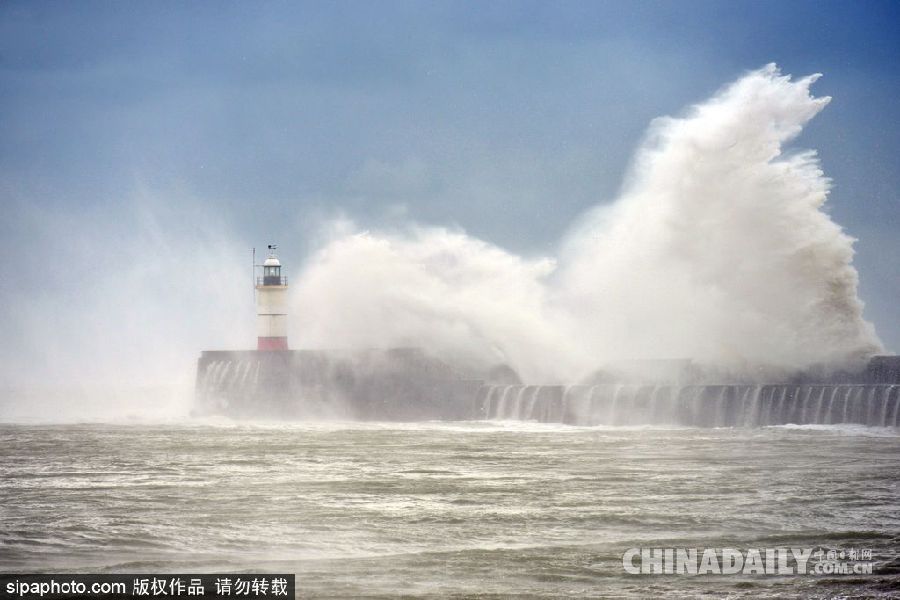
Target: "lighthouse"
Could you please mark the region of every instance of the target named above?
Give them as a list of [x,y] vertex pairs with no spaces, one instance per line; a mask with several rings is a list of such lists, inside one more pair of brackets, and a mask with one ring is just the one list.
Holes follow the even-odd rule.
[[258,351],[281,351],[288,350],[287,337],[287,278],[281,275],[281,264],[275,253],[277,247],[273,245],[268,245],[269,253],[262,266],[263,277],[256,277],[255,286],[256,291]]

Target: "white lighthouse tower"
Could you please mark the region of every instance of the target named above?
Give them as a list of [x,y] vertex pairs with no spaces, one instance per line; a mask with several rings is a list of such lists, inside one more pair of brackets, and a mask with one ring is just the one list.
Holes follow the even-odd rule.
[[287,337],[287,278],[281,275],[281,264],[275,253],[276,245],[268,245],[269,253],[262,266],[263,272],[263,277],[256,277],[255,287],[256,291],[258,351],[279,351],[288,350]]

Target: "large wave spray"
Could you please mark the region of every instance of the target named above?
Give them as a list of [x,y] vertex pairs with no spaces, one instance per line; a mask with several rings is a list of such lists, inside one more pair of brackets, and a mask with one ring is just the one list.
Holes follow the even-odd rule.
[[862,318],[851,239],[822,209],[830,188],[813,151],[785,154],[783,148],[830,100],[809,94],[817,75],[793,81],[770,65],[746,75],[683,117],[656,119],[637,155],[620,199],[589,211],[562,242],[559,259],[527,260],[460,233],[413,226],[407,233],[390,235],[359,234],[337,235],[306,265],[297,290],[293,337],[303,345],[351,347],[417,345],[455,361],[483,364],[507,363],[531,381],[577,379],[607,360],[685,357],[734,371],[753,372],[769,367],[785,370],[848,366],[881,349],[873,327]]

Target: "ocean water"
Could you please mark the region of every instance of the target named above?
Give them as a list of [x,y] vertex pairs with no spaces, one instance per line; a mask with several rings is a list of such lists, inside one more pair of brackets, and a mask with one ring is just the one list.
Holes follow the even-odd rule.
[[[830,425],[706,429],[626,427],[578,427],[514,422],[245,424],[223,420],[150,424],[0,425],[0,571],[236,572],[273,571],[296,573],[299,597],[710,597],[900,597],[900,430]],[[860,576],[628,575],[621,565],[624,550],[637,547],[739,548],[800,547],[873,551],[874,574]]]

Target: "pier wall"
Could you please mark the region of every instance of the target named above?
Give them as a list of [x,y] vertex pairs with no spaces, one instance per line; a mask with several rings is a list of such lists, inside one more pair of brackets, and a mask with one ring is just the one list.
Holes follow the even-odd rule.
[[900,426],[900,356],[874,356],[860,373],[838,373],[818,382],[806,376],[785,384],[646,382],[599,383],[592,385],[524,385],[512,374],[496,379],[461,373],[440,360],[413,348],[350,352],[301,350],[289,351],[204,351],[199,359],[196,388],[196,413],[247,417],[294,419],[345,419],[399,421],[434,420],[521,420],[589,426],[608,425],[672,424],[690,426],[764,426],[768,425],[857,423],[872,426]]
[[354,352],[301,350],[287,351],[204,351],[198,362],[196,389],[196,414],[226,414],[232,416],[298,419],[303,418],[330,418],[409,421],[435,419],[457,420],[467,418],[471,402],[483,382],[467,379],[440,360],[428,356],[420,350],[403,348]]

